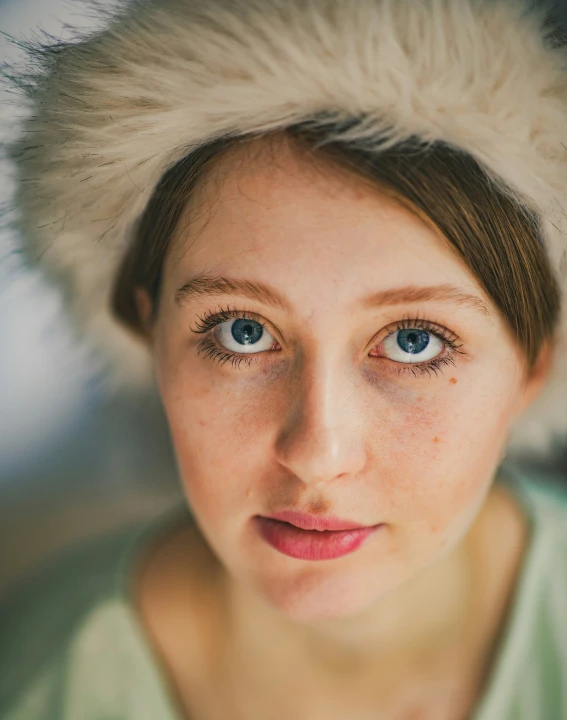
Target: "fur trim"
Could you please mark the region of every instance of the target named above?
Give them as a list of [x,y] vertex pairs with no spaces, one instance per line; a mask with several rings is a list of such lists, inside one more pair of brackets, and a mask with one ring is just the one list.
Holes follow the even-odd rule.
[[[152,383],[148,350],[110,316],[109,297],[112,280],[133,228],[163,173],[195,146],[219,136],[275,130],[326,111],[334,120],[366,115],[366,123],[345,133],[350,138],[372,138],[378,151],[412,135],[449,142],[473,155],[500,186],[540,214],[544,222],[547,246],[566,296],[567,286],[567,48],[552,40],[552,10],[537,0],[311,0],[122,0],[103,30],[74,42],[27,48],[33,68],[9,79],[28,99],[32,114],[22,123],[22,135],[6,147],[16,166],[15,223],[28,257],[46,267],[67,292],[71,312],[95,343],[104,347],[113,364],[115,385]],[[545,449],[555,433],[567,432],[567,313],[564,307],[561,339],[552,377],[546,390],[514,429],[511,449]],[[106,12],[91,0],[99,16]]]

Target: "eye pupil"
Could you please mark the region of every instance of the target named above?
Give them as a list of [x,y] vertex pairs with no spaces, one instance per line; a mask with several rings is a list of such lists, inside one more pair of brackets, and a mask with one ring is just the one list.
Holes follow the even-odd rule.
[[259,340],[263,333],[263,328],[259,323],[246,319],[238,319],[232,324],[231,331],[232,336],[236,342],[245,345],[253,344]]
[[430,341],[430,336],[428,332],[416,329],[404,329],[399,331],[397,339],[398,345],[405,353],[416,354],[423,352],[427,347]]

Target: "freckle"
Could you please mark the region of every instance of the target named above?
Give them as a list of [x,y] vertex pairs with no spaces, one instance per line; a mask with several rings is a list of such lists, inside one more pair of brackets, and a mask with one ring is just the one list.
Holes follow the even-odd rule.
[[327,501],[315,499],[309,504],[309,510],[315,514],[323,514],[328,511],[329,505]]
[[455,377],[451,377],[453,378],[450,378],[449,382],[452,384],[456,384],[457,383],[457,379]]
[[433,438],[433,442],[435,443],[439,443],[440,441],[439,436],[438,438],[437,436]]

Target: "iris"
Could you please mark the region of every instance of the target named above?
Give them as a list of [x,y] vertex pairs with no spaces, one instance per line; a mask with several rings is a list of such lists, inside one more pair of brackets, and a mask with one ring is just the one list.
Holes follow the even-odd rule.
[[246,345],[255,343],[262,337],[263,329],[261,325],[247,319],[238,319],[232,323],[231,332],[232,336],[238,343]]
[[404,352],[412,354],[418,354],[427,348],[430,340],[430,336],[428,332],[417,329],[403,329],[398,331],[397,342],[399,346]]

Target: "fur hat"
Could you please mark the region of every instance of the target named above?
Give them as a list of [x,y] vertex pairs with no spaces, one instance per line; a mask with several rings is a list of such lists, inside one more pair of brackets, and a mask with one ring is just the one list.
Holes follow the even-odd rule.
[[[194,148],[217,137],[276,130],[325,113],[337,120],[364,116],[366,122],[347,132],[349,138],[375,138],[377,152],[415,134],[426,140],[442,140],[471,154],[501,188],[538,213],[564,298],[567,290],[567,47],[559,36],[550,5],[534,0],[261,0],[123,0],[110,12],[90,0],[105,27],[75,42],[27,43],[29,67],[5,77],[23,96],[32,113],[21,123],[21,134],[4,149],[16,166],[15,227],[24,244],[27,257],[45,267],[67,293],[69,309],[87,335],[108,352],[116,384],[151,384],[149,350],[110,315],[109,302],[112,281],[136,223],[164,172]],[[543,449],[555,435],[567,433],[567,315],[564,301],[560,341],[552,376],[545,391],[513,430],[511,449]]]

